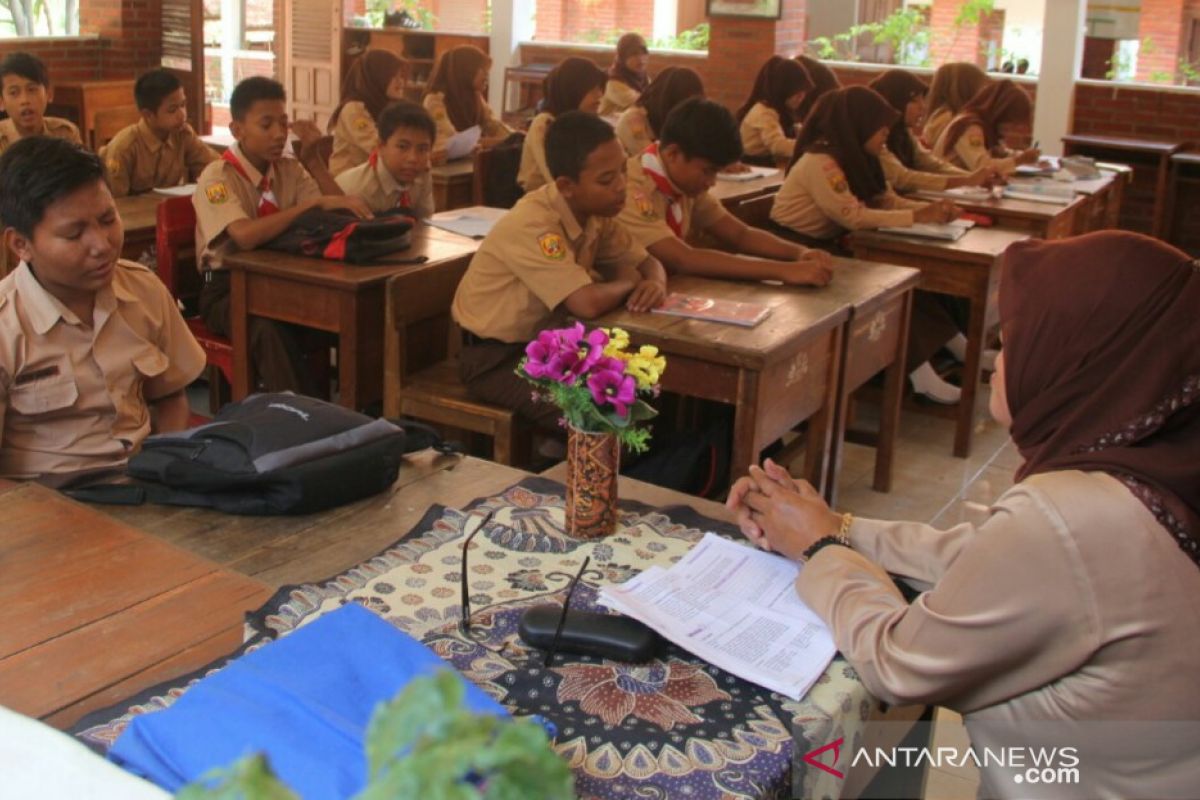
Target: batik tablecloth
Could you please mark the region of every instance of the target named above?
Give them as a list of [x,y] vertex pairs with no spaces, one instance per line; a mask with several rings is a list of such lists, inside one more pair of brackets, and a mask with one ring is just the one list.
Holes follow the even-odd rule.
[[[580,796],[608,798],[732,798],[791,797],[794,724],[799,754],[840,738],[857,744],[874,703],[851,667],[839,656],[801,701],[793,701],[735,677],[671,645],[649,664],[633,665],[586,657],[559,655],[548,669],[542,666],[542,652],[525,647],[515,632],[522,612],[532,605],[562,602],[566,588],[587,555],[592,559],[573,597],[572,608],[597,609],[598,586],[625,581],[653,563],[665,567],[679,560],[707,530],[739,539],[736,529],[684,507],[657,509],[623,501],[617,533],[600,541],[577,541],[564,533],[563,486],[543,478],[530,478],[462,510],[434,505],[415,528],[379,555],[326,581],[283,588],[249,620],[251,638],[239,653],[286,633],[349,601],[362,604],[425,643],[518,715],[539,714],[557,726],[556,750],[571,764]],[[192,681],[221,666],[224,660],[194,675],[148,691],[117,708],[92,715],[75,729],[83,740],[100,749],[109,747],[133,715],[169,705]],[[470,637],[460,632],[462,539],[490,511],[492,518],[473,540],[468,556],[470,604],[473,611]],[[798,797],[839,797],[842,781],[826,770],[805,769]]]

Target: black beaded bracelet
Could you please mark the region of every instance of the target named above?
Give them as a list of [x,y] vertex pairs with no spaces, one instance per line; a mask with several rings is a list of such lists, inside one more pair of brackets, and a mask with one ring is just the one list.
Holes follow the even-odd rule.
[[817,552],[826,547],[832,545],[837,545],[849,548],[851,547],[850,541],[847,537],[840,535],[829,535],[818,540],[803,552],[803,557],[806,561],[812,558]]

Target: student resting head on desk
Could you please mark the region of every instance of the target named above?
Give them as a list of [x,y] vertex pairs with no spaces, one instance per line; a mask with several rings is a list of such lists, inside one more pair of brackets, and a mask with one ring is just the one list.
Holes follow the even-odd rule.
[[603,96],[598,113],[605,117],[621,113],[633,105],[648,86],[649,78],[647,71],[649,56],[647,44],[640,34],[630,32],[622,35],[618,41],[613,62],[608,71]]
[[150,433],[184,429],[189,417],[185,387],[202,373],[206,359],[160,279],[142,265],[120,259],[124,231],[99,157],[61,139],[34,137],[15,143],[0,159],[0,221],[4,225],[6,242],[22,260],[15,271],[0,281],[0,478],[28,479],[122,465]]
[[842,87],[840,82],[833,70],[823,63],[816,59],[806,55],[798,55],[793,59],[803,66],[812,84],[810,89],[806,91],[804,99],[793,114],[794,120],[800,124],[804,122],[819,99],[829,92]]
[[328,168],[335,177],[349,169],[364,163],[381,142],[377,128],[377,119],[389,103],[405,99],[407,68],[405,61],[390,51],[379,49],[367,49],[351,66],[343,80],[341,91],[341,100],[328,121],[328,131],[333,137],[333,145]]
[[635,103],[622,113],[616,125],[616,134],[629,156],[638,155],[656,140],[671,110],[687,99],[704,96],[704,87],[700,76],[692,69],[685,67],[667,67],[660,71]]
[[587,321],[623,305],[633,312],[649,311],[666,297],[666,272],[657,259],[647,253],[615,219],[624,204],[626,192],[625,155],[610,125],[595,115],[574,110],[558,115],[546,134],[546,155],[555,182],[526,195],[496,223],[475,254],[458,288],[452,306],[453,317],[463,331],[460,375],[472,397],[513,410],[526,419],[552,428],[562,412],[553,405],[532,400],[528,383],[513,373],[527,345],[540,331],[564,323],[568,314]]
[[796,123],[802,120],[794,115],[813,85],[804,66],[797,61],[773,55],[763,64],[757,75],[749,97],[737,112],[742,148],[747,161],[772,166],[781,161],[790,161],[794,148]]
[[936,156],[922,144],[916,133],[924,117],[928,86],[913,73],[900,69],[886,70],[867,85],[887,100],[901,115],[891,127],[886,146],[879,156],[888,183],[898,192],[910,192],[924,190],[938,191],[963,186],[980,186],[999,178],[999,173],[987,165],[970,173]]
[[543,110],[533,119],[524,140],[517,178],[517,182],[525,192],[530,192],[553,180],[546,161],[545,150],[546,131],[555,117],[567,111],[575,110],[596,114],[604,91],[605,73],[589,59],[568,56],[545,77]]
[[[365,219],[373,214],[361,198],[344,196],[317,156],[310,156],[306,166],[283,154],[290,129],[282,84],[265,77],[251,77],[239,83],[230,97],[231,131],[237,142],[204,170],[192,199],[197,218],[197,263],[205,278],[198,305],[202,319],[214,333],[228,337],[231,333],[229,279],[221,263],[229,252],[255,249],[283,233],[302,214],[314,208],[351,210]],[[293,391],[315,395],[317,387],[300,348],[299,331],[284,323],[253,316],[249,317],[249,349],[254,372],[266,391]],[[293,125],[309,142],[321,136],[313,123]],[[328,181],[336,194],[324,194],[310,171]]]
[[106,146],[101,148],[100,155],[108,171],[109,183],[114,197],[141,194],[160,187],[170,187],[195,182],[205,167],[220,157],[199,138],[187,121],[187,97],[182,83],[176,75],[167,69],[155,69],[140,76],[134,85],[134,99],[141,115],[140,121],[119,131]]
[[379,116],[379,146],[371,153],[366,162],[339,175],[335,180],[347,196],[360,196],[374,213],[404,211],[420,219],[428,219],[435,211],[432,181],[430,170],[430,155],[436,127],[425,108],[408,101],[398,101],[386,107]]
[[[1079,772],[1068,792],[1033,792],[1038,797],[1187,797],[1195,794],[1200,624],[1200,328],[1194,320],[1200,301],[1200,269],[1191,257],[1158,240],[1125,231],[1104,231],[1057,241],[1028,240],[1013,245],[1006,254],[998,298],[1003,346],[991,384],[991,415],[1008,428],[1023,460],[1014,486],[993,503],[984,522],[939,530],[925,524],[861,519],[833,513],[809,485],[770,463],[737,482],[729,498],[744,533],[760,546],[806,562],[795,585],[801,599],[829,625],[839,649],[874,696],[889,704],[940,704],[963,714],[974,750],[1030,744],[1049,723],[1061,722],[1059,745],[1078,746]],[[1029,765],[1000,761],[983,764],[979,797],[1031,797],[1020,773]],[[1114,721],[1189,721],[1190,731],[1141,728],[1141,735],[1100,723]],[[894,574],[924,592],[907,604],[892,582]]]
[[[799,235],[805,241],[837,248],[836,240],[846,232],[892,226],[907,227],[919,222],[944,223],[958,217],[959,210],[947,201],[926,202],[905,199],[895,194],[887,182],[880,159],[892,127],[900,115],[879,93],[861,85],[832,91],[821,99],[810,115],[796,144],[798,159],[792,166],[774,202],[770,219],[783,230]],[[932,400],[947,404],[959,401],[960,390],[940,378],[929,363],[930,357],[959,333],[952,316],[940,300],[920,291],[916,292],[908,349],[907,367],[916,391]]]
[[964,62],[953,62],[941,65],[935,72],[931,82],[928,100],[928,115],[922,133],[922,138],[927,147],[933,147],[949,123],[970,100],[991,81],[986,73],[974,63]]
[[[798,245],[748,225],[731,214],[709,193],[721,169],[739,159],[741,148],[735,119],[722,104],[700,98],[692,98],[678,105],[668,117],[658,142],[628,160],[629,189],[620,220],[634,238],[673,273],[740,280],[777,280],[792,284],[824,286],[832,279],[832,261],[827,253]],[[687,240],[705,232],[734,252],[690,246]]]
[[470,45],[462,45],[445,52],[435,65],[423,103],[435,121],[437,132],[433,154],[433,163],[444,163],[446,142],[457,133],[478,125],[481,129],[480,147],[493,147],[513,133],[495,114],[486,101],[484,93],[492,60],[482,50]]
[[46,136],[63,139],[79,144],[81,140],[78,128],[66,119],[44,116],[46,108],[52,97],[49,75],[44,63],[35,56],[22,52],[12,52],[0,62],[0,108],[7,113],[8,118],[0,121],[0,153],[20,139],[35,136]]
[[1014,137],[1027,137],[1032,123],[1032,104],[1028,95],[1009,79],[990,83],[968,102],[946,127],[934,148],[935,153],[958,166],[972,170],[989,166],[1004,175],[1011,174],[1018,165],[1035,163],[1041,155],[1037,147],[1014,151],[1008,148],[1005,140]]

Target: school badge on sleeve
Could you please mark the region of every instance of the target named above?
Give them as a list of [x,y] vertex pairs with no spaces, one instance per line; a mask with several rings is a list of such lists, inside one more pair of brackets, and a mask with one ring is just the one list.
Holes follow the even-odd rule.
[[111,158],[106,161],[106,167],[111,175],[115,175],[121,171],[121,162],[115,158]]
[[640,192],[634,192],[634,203],[637,210],[644,219],[651,220],[656,218],[656,213],[653,205],[649,198],[644,194]]
[[848,183],[843,173],[839,172],[829,175],[827,179],[830,187],[832,188],[834,192],[841,193],[848,191]]
[[364,132],[368,130],[372,127],[372,123],[370,119],[364,116],[360,116],[354,120],[353,125],[354,129],[361,132]]
[[205,193],[208,200],[211,204],[224,204],[228,199],[228,193],[225,185],[222,181],[208,185],[205,189]]
[[564,260],[566,253],[566,247],[560,235],[552,233],[546,233],[538,237],[537,241],[544,256],[550,259],[557,260]]

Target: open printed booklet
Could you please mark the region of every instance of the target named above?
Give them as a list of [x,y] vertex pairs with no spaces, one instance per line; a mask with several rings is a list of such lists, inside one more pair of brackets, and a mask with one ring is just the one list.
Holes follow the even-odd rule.
[[910,227],[889,226],[878,228],[880,232],[951,241],[956,241],[975,225],[974,221],[966,219],[959,219],[946,223],[916,223]]

